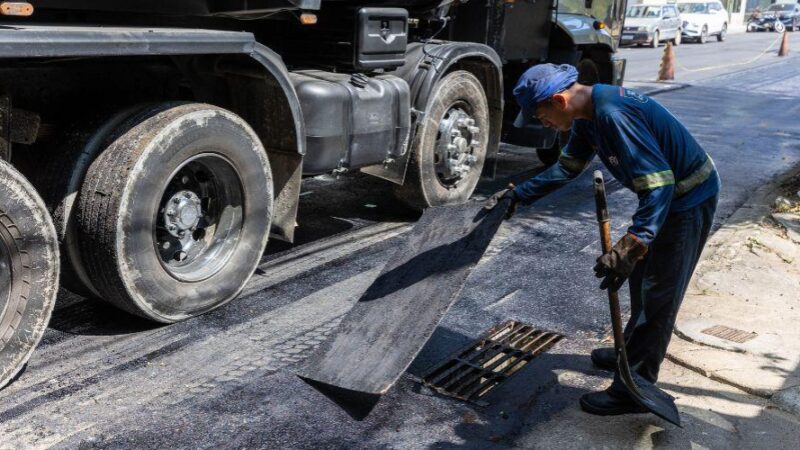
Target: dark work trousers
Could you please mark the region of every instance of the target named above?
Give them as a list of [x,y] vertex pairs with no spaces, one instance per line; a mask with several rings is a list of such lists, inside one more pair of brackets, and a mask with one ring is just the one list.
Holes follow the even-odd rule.
[[[631,306],[631,317],[625,328],[626,346],[630,367],[648,381],[655,383],[669,343],[679,309],[690,280],[709,234],[718,200],[718,194],[690,210],[669,213],[664,223],[643,259],[638,262],[629,279]],[[616,373],[612,389],[616,390],[623,389]]]

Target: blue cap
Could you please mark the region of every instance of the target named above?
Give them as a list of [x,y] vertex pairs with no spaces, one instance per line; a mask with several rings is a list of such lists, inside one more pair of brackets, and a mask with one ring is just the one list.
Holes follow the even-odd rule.
[[574,66],[566,64],[558,65],[548,63],[534,66],[526,71],[520,78],[513,90],[513,95],[522,110],[514,122],[514,127],[521,128],[529,124],[538,122],[535,118],[536,108],[539,103],[550,98],[554,95],[567,89],[577,81],[578,73]]

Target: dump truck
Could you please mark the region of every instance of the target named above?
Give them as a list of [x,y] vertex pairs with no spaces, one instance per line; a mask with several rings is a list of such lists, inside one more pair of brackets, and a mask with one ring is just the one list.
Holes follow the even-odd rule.
[[304,177],[360,171],[393,184],[397,200],[418,209],[467,201],[482,176],[492,176],[501,140],[545,151],[554,147],[555,133],[541,128],[515,129],[510,125],[519,111],[508,88],[527,67],[545,62],[578,64],[584,82],[621,83],[625,62],[613,58],[622,18],[621,2],[611,2],[599,19],[591,0],[563,11],[556,1],[532,0],[117,0],[42,0],[29,2],[0,2],[0,279],[0,385],[6,385],[23,367],[45,331],[60,287],[157,322],[170,323],[208,312],[235,298],[256,269],[270,239],[293,241],[301,186]]

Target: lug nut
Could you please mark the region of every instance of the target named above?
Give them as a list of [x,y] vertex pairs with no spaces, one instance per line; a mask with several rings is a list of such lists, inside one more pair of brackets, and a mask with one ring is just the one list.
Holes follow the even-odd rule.
[[172,199],[172,202],[176,204],[179,204],[181,200],[176,197]]
[[168,225],[168,230],[172,232],[173,232],[177,229],[176,225],[172,224]]
[[475,123],[475,120],[471,118],[467,119],[466,118],[466,123],[468,127],[473,127]]
[[170,209],[167,211],[167,215],[171,217],[176,215],[176,211],[174,209]]
[[184,198],[188,198],[187,199],[191,198],[191,193],[187,192],[184,193]]

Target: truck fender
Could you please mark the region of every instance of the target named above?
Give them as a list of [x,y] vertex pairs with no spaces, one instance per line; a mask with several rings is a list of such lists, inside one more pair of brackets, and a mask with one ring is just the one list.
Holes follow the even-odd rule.
[[[198,57],[239,56],[253,60],[259,65],[255,71],[249,66],[246,74],[238,73],[251,81],[251,85],[270,95],[280,92],[281,111],[286,111],[284,117],[276,118],[274,110],[269,117],[259,113],[266,107],[253,100],[244,103],[235,112],[246,119],[264,142],[273,171],[276,195],[273,222],[273,232],[276,237],[290,242],[293,238],[302,171],[302,161],[306,146],[303,116],[299,101],[285,66],[278,54],[256,42],[253,33],[230,31],[170,28],[116,27],[69,27],[54,25],[39,25],[0,29],[0,58],[36,58],[134,56]],[[281,129],[277,131],[270,120],[276,120]],[[278,89],[267,90],[267,85]]]
[[559,13],[557,19],[557,25],[570,39],[573,45],[580,46],[593,45],[591,46],[599,45],[607,47],[610,52],[614,52],[616,48],[615,38],[609,32],[607,28],[595,29],[596,18],[589,16],[565,13]]
[[259,43],[255,43],[251,57],[265,68],[272,76],[278,84],[285,96],[294,122],[296,145],[296,152],[301,155],[305,155],[306,150],[305,131],[302,109],[297,94],[289,77],[289,74],[279,55],[267,47]]
[[[288,72],[279,55],[264,45],[256,43],[250,56],[268,71],[284,94],[294,125],[294,142],[281,142],[283,149],[271,151],[269,143],[265,143],[270,164],[272,168],[275,198],[273,207],[272,230],[272,236],[278,239],[293,243],[301,188],[303,157],[306,152],[306,135],[302,109],[295,89],[289,78]],[[272,125],[263,117],[258,126],[254,127],[257,133],[264,135],[268,132],[261,132]],[[249,121],[257,120],[256,116]],[[280,139],[284,141],[293,139]]]
[[286,98],[293,119],[296,145],[295,151],[301,155],[305,153],[305,144],[302,113],[299,101],[289,78],[287,69],[278,54],[256,42],[253,34],[246,32],[172,28],[78,27],[69,27],[53,25],[38,25],[34,27],[19,26],[0,30],[0,58],[34,58],[132,56],[170,56],[247,55],[260,64],[278,84]]
[[[504,103],[502,61],[498,55],[492,48],[482,44],[465,42],[434,41],[427,43],[413,43],[408,46],[405,63],[393,74],[403,79],[409,84],[412,116],[410,143],[414,143],[414,138],[418,127],[424,117],[434,86],[445,75],[454,69],[464,69],[474,74],[483,84],[489,105],[491,126],[489,141],[483,175],[493,177],[495,172],[497,151],[499,147]],[[398,184],[403,184],[407,167],[411,152],[407,149],[402,156],[386,163],[361,169],[365,173],[383,178]]]

